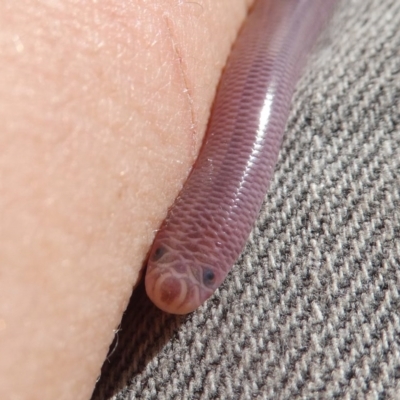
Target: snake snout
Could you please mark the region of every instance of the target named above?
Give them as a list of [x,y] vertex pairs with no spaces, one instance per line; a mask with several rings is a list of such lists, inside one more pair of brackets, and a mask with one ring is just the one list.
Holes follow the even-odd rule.
[[174,314],[186,314],[191,312],[199,306],[198,300],[194,299],[189,290],[189,284],[186,280],[169,273],[167,274],[147,274],[145,283],[146,287],[146,292],[155,305],[164,311]]

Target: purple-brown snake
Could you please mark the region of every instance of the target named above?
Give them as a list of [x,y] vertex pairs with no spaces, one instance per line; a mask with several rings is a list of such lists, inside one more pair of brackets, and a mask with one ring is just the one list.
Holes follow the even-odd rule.
[[200,306],[221,284],[239,256],[247,240],[263,201],[274,171],[296,82],[309,53],[337,0],[258,0],[249,15],[234,45],[221,79],[214,104],[205,141],[189,177],[155,238],[149,257],[145,281],[147,295],[162,310],[176,314],[186,314]]

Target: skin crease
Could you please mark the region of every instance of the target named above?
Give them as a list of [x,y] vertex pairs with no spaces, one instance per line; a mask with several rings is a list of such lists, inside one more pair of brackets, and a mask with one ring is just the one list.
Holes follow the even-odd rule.
[[0,3],[0,335],[0,398],[10,400],[89,399],[112,338],[157,229],[187,176],[201,143],[218,80],[233,41],[250,5],[250,0],[231,0],[161,1],[131,0],[85,1],[5,0]]

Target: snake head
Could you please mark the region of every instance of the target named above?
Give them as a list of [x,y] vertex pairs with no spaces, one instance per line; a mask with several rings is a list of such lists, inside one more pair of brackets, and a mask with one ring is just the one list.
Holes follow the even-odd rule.
[[145,281],[146,291],[148,295],[155,305],[164,311],[174,314],[186,314],[192,312],[211,296],[223,280],[223,276],[215,267],[197,259],[194,252],[177,251],[164,243],[154,243],[150,253]]

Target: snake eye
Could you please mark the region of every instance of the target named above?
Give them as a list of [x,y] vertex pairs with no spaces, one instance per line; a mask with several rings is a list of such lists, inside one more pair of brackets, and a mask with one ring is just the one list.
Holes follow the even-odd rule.
[[215,282],[215,273],[210,269],[207,268],[203,270],[203,283],[207,286],[212,286]]
[[154,251],[151,257],[151,260],[154,261],[158,261],[167,251],[164,247],[160,246],[154,250]]

